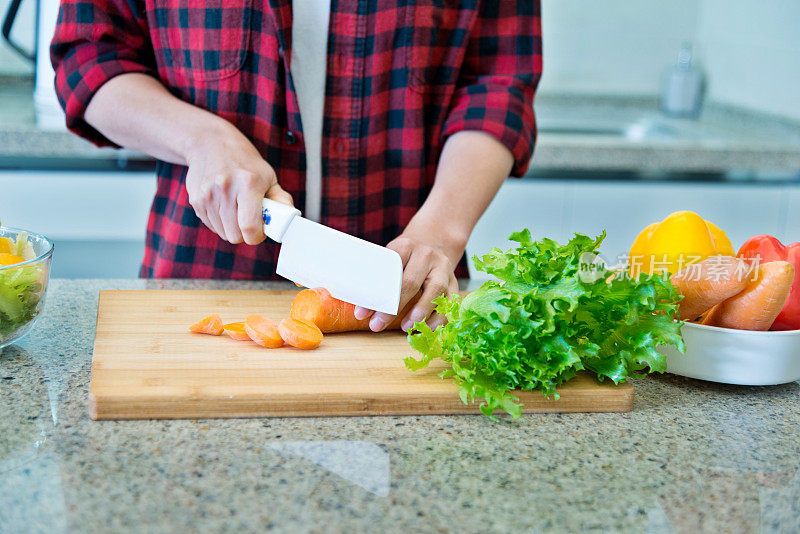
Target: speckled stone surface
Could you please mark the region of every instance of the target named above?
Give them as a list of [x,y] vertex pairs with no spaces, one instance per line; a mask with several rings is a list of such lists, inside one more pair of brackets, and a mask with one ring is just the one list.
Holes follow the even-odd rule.
[[[731,170],[763,170],[796,172],[800,170],[800,124],[780,121],[774,117],[718,105],[708,105],[699,121],[666,118],[659,113],[657,100],[650,98],[538,95],[535,107],[540,129],[531,171],[552,170],[654,171],[671,172],[723,172]],[[35,126],[31,80],[22,78],[0,78],[0,159],[25,158],[148,159],[143,155],[127,150],[100,149],[65,131],[42,131]],[[633,124],[644,137],[613,135],[602,131]],[[569,125],[585,128],[599,128],[596,134],[565,132]],[[670,131],[679,133],[677,137],[666,136]]]
[[[782,120],[773,116],[709,102],[698,120],[665,117],[659,110],[657,99],[645,97],[538,95],[535,105],[539,134],[531,169],[588,170],[624,170],[690,172],[723,172],[735,170],[785,170],[796,172],[800,169],[800,123]],[[610,134],[617,128],[626,129],[627,135]],[[571,127],[585,130],[582,134],[567,131]],[[597,133],[589,134],[586,129],[596,129]]]
[[285,284],[196,281],[98,281],[52,280],[44,315],[28,338],[0,354],[0,532],[323,532],[560,532],[585,530],[648,532],[800,532],[800,384],[768,387],[734,387],[664,375],[637,381],[634,412],[626,414],[542,414],[494,423],[481,416],[251,419],[96,422],[88,418],[87,397],[98,291],[102,289],[183,288],[285,288]]
[[98,148],[88,141],[70,133],[66,129],[59,131],[47,131],[39,129],[36,125],[33,98],[33,84],[32,79],[21,77],[0,77],[0,158],[6,159],[15,158],[59,158],[104,159],[116,160],[123,159],[147,160],[151,158],[132,150],[118,150],[111,148]]

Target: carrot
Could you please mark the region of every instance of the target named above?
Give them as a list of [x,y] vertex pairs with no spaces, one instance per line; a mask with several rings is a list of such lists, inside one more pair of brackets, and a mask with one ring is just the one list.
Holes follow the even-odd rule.
[[356,319],[354,313],[355,305],[336,299],[324,288],[301,290],[295,298],[291,306],[290,317],[303,319],[313,323],[324,333],[369,330],[369,319],[361,320]]
[[214,335],[218,336],[223,333],[223,324],[219,315],[215,313],[205,317],[200,321],[189,327],[191,332]]
[[274,320],[258,315],[247,315],[244,325],[245,332],[252,341],[267,348],[276,348],[280,347],[284,344],[284,340],[278,331],[278,325]]
[[233,339],[243,341],[250,341],[250,337],[245,330],[245,322],[236,322],[232,323],[224,324],[223,329],[224,333]]
[[[299,318],[312,322],[324,333],[331,333],[369,330],[369,318],[360,320],[354,316],[355,305],[336,299],[325,288],[315,288],[300,291],[295,298],[291,306],[290,317]],[[401,320],[416,302],[413,298],[385,330],[396,330],[400,328]]]
[[314,349],[322,342],[323,334],[321,330],[312,322],[300,318],[289,317],[282,319],[278,326],[278,330],[282,338],[290,345],[300,349]]
[[14,254],[8,253],[0,253],[0,265],[7,266],[12,265],[26,261],[25,259],[21,257]]
[[775,261],[761,264],[754,269],[755,279],[749,280],[744,290],[719,304],[710,311],[703,324],[714,326],[746,330],[768,330],[780,312],[789,295],[794,275],[794,268],[791,263],[783,261]]
[[742,291],[746,287],[749,276],[750,267],[748,263],[738,258],[727,256],[714,256],[703,261],[689,266],[674,274],[670,279],[672,283],[684,297],[679,303],[679,315],[681,320],[693,320],[716,305]]

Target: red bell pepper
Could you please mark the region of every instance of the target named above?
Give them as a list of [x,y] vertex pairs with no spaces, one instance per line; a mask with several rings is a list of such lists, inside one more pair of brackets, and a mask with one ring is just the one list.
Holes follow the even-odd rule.
[[775,237],[768,235],[758,235],[747,239],[738,252],[736,257],[754,259],[763,263],[774,261],[787,261],[795,267],[795,274],[789,296],[780,313],[772,325],[771,330],[791,330],[800,329],[800,241],[785,246]]

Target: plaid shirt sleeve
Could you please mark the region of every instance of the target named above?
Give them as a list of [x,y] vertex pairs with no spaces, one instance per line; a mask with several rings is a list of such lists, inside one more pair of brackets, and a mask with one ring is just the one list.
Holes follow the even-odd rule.
[[147,73],[155,76],[156,67],[142,4],[136,0],[62,0],[56,30],[50,49],[51,61],[55,70],[55,88],[62,107],[65,111],[67,127],[72,131],[99,146],[117,146],[83,120],[83,116],[87,106],[98,89],[106,82],[118,74],[134,72]]
[[521,176],[526,172],[532,156],[536,133],[533,105],[534,94],[542,73],[540,0],[484,2],[471,34],[461,74],[442,133],[446,137],[462,130],[480,130],[496,136],[512,153],[515,161],[511,175]]

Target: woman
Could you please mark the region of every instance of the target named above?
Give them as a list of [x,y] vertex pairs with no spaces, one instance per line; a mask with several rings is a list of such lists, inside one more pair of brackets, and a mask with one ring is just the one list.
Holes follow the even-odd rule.
[[[127,146],[158,158],[158,185],[149,220],[141,276],[254,279],[274,278],[278,247],[261,232],[260,207],[263,196],[298,206],[320,223],[397,250],[404,264],[401,306],[421,292],[418,303],[402,320],[403,329],[426,317],[434,327],[443,318],[431,314],[433,297],[456,290],[456,275],[466,274],[463,252],[473,227],[508,174],[523,175],[530,160],[535,134],[532,100],[541,72],[539,0],[424,0],[416,3],[376,0],[232,0],[63,0],[51,52],[58,92],[70,130],[100,145]],[[376,312],[369,323],[374,331],[382,330],[393,317]],[[358,317],[368,317],[370,310],[357,309]]]

